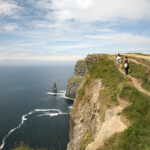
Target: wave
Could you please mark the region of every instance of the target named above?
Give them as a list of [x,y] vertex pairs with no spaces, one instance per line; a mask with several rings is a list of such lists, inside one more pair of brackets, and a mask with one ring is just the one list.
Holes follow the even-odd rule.
[[59,91],[61,92],[56,93],[50,92],[48,92],[45,94],[58,96],[69,100],[75,100],[71,98],[64,96],[66,95],[66,91],[64,90]]
[[66,92],[65,90],[61,90],[60,92],[56,93],[51,92],[47,92],[46,94],[53,95],[58,95],[64,97]]
[[61,115],[68,114],[70,113],[61,113],[63,112],[59,113],[47,113],[47,112],[41,115],[38,115],[39,117],[44,116],[50,116],[51,117]]
[[27,117],[33,114],[34,113],[38,112],[42,112],[43,114],[37,116],[39,117],[44,116],[48,116],[52,117],[60,115],[68,114],[70,113],[63,113],[61,110],[57,109],[36,109],[34,110],[33,110],[26,114],[21,117],[21,123],[16,127],[10,130],[7,135],[3,137],[2,142],[2,144],[0,146],[0,150],[2,150],[4,148],[7,138],[14,132],[18,129],[22,127],[21,126],[25,123],[23,122],[27,121]]
[[57,95],[59,93],[48,92],[45,94],[53,95]]

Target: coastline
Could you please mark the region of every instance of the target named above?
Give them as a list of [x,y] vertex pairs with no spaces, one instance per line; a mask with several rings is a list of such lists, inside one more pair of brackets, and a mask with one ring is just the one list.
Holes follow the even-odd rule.
[[62,90],[64,92],[59,91],[61,92],[56,93],[50,92],[45,93],[47,94],[56,96],[58,96],[56,95],[61,96],[69,100],[74,101],[75,99],[74,98],[70,98],[64,95],[67,95],[65,93],[67,92]]

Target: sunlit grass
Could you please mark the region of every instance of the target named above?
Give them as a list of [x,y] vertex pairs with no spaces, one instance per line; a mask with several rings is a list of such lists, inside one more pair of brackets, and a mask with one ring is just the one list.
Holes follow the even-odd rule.
[[[128,129],[123,132],[119,134],[115,134],[112,138],[107,141],[102,149],[105,150],[148,150],[150,146],[150,97],[140,92],[133,86],[131,82],[127,80],[127,77],[122,75],[118,70],[115,64],[111,59],[110,61],[106,55],[102,56],[99,62],[94,64],[90,67],[88,72],[89,76],[87,77],[86,78],[85,84],[81,90],[80,88],[79,95],[79,99],[81,102],[83,95],[84,97],[84,88],[92,81],[96,79],[102,79],[104,90],[102,90],[103,94],[103,98],[111,104],[114,103],[116,106],[117,102],[117,96],[121,97],[120,98],[128,100],[131,104],[131,105],[125,108],[121,114],[125,116],[130,120],[131,124]],[[143,79],[147,77],[147,73],[144,67],[140,65],[137,69],[137,64],[131,62],[130,67],[130,74],[135,77]],[[90,141],[91,137],[89,133],[83,140],[81,147],[85,148],[91,140]]]

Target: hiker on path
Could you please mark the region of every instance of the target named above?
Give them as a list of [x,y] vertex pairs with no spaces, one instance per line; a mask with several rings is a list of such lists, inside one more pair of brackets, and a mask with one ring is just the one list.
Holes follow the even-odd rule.
[[117,61],[120,65],[122,61],[121,59],[121,56],[118,52],[117,59]]
[[129,64],[129,60],[127,56],[126,56],[124,60],[124,66],[126,75],[128,75]]

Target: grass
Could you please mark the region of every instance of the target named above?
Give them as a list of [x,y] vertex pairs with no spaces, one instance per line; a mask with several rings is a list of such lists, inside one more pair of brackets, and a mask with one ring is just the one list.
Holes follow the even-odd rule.
[[[105,144],[102,150],[150,150],[150,97],[140,92],[120,73],[116,67],[116,66],[113,61],[109,60],[107,56],[105,54],[98,63],[96,63],[89,68],[88,72],[89,76],[87,77],[86,78],[85,84],[81,90],[80,88],[79,95],[79,100],[81,101],[85,93],[85,86],[87,86],[91,82],[96,79],[102,79],[104,89],[103,87],[102,93],[104,100],[108,102],[109,106],[112,106],[112,103],[116,105],[117,103],[117,95],[121,96],[120,97],[120,98],[125,99],[131,102],[131,105],[125,108],[121,114],[125,116],[129,119],[131,124],[129,128],[123,132],[118,134],[116,134],[109,139]],[[147,74],[146,70],[143,66],[135,64],[136,63],[131,63],[130,66],[130,74],[135,77],[143,79],[143,84],[144,82],[144,78],[147,78]],[[88,144],[91,140],[91,138],[90,134],[86,135],[85,133],[85,137],[83,140],[81,144],[81,149],[85,149]]]
[[83,66],[83,68],[87,66],[86,65],[85,60],[80,60],[76,63],[76,67],[78,67],[82,68]]
[[83,77],[81,76],[74,76],[69,79],[69,83],[80,83],[83,79]]
[[146,67],[142,65],[134,63],[135,62],[130,62],[129,74],[134,77],[138,78],[142,80],[142,87],[147,90],[150,91],[150,81],[148,76],[148,72]]
[[[88,74],[85,78],[85,83],[83,87],[78,91],[78,97],[76,102],[79,101],[84,101],[86,95],[85,90],[85,88],[91,84],[93,80],[98,79],[102,79],[103,90],[101,92],[101,96],[106,105],[106,106],[110,107],[113,105],[117,105],[119,104],[117,98],[119,91],[120,93],[120,88],[125,81],[126,83],[126,80],[116,68],[116,67],[113,61],[108,59],[107,55],[103,55],[100,60],[100,61],[91,66],[88,70]],[[80,145],[80,149],[83,150],[85,149],[89,142],[90,143],[92,141],[92,137],[90,133],[90,131],[88,131],[84,136],[84,137]],[[102,110],[100,110],[100,113],[103,113]],[[87,101],[89,100],[86,96]],[[108,104],[110,105],[107,105]]]
[[[150,66],[150,61],[147,59],[134,57],[128,57],[134,59],[146,65]],[[149,54],[149,56],[150,56],[150,55]]]
[[104,89],[103,92],[105,96],[105,100],[106,99],[113,102],[117,104],[118,103],[117,99],[117,95],[119,91],[120,88],[119,88],[124,80],[125,80],[118,70],[117,70],[113,61],[108,59],[106,55],[104,55],[99,62],[95,64],[91,67],[89,69],[89,80],[98,79],[96,78],[102,79]]
[[117,95],[119,91],[119,87],[124,79],[118,70],[117,71],[115,65],[113,61],[108,59],[106,55],[104,55],[100,60],[98,63],[96,63],[89,68],[88,72],[89,76],[86,77],[85,85],[80,89],[78,93],[78,97],[77,100],[81,100],[85,93],[85,89],[84,87],[88,84],[95,79],[103,79],[103,86],[105,87],[103,91],[106,99],[113,102],[114,103],[118,104],[117,97]]
[[[118,73],[117,69],[113,63],[106,59],[104,59],[103,62],[99,63],[97,67],[95,66],[98,72],[94,71],[91,67],[90,73],[93,75],[91,76],[93,79],[98,77],[98,76],[102,78],[105,86],[108,87],[110,91],[106,94],[113,94],[117,92],[121,99],[126,99],[131,102],[131,105],[127,107],[123,110],[122,115],[124,115],[130,120],[131,124],[129,128],[123,132],[119,134],[116,134],[106,142],[104,148],[103,146],[102,150],[149,150],[150,148],[150,101],[150,97],[140,92],[129,82],[119,73]],[[130,63],[130,73],[134,76],[138,78],[143,78],[147,77],[147,73],[144,67],[143,66],[139,66],[134,69],[136,64],[132,63],[131,65]],[[105,66],[108,66],[108,69],[105,68]],[[102,67],[101,69],[102,65],[103,63],[103,69]],[[120,86],[120,90],[118,89]],[[97,69],[100,68],[101,70]],[[115,88],[116,85],[116,90]]]
[[81,145],[80,148],[80,150],[85,150],[86,146],[87,148],[88,143],[92,142],[92,137],[91,139],[92,136],[90,131],[88,130],[87,130],[84,136],[83,140],[80,145]]
[[78,96],[77,100],[80,101],[78,100],[82,100],[82,98],[85,94],[85,90],[83,86],[78,92]]
[[126,53],[129,54],[135,54],[145,56],[150,56],[150,54],[137,53]]
[[139,78],[143,78],[147,76],[147,68],[144,66],[139,64],[133,63],[135,62],[130,62],[129,73],[134,77]]
[[123,112],[123,114],[127,116],[128,118],[132,123],[132,125],[126,130],[121,134],[117,134],[112,137],[105,145],[105,146],[104,150],[110,150],[108,149],[117,150],[149,150],[150,146],[150,125],[149,127],[150,121],[150,97],[145,95],[141,93],[131,85],[126,83],[123,87],[120,93],[120,97],[123,98],[130,100],[130,101],[132,104],[124,109]]

